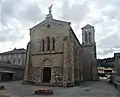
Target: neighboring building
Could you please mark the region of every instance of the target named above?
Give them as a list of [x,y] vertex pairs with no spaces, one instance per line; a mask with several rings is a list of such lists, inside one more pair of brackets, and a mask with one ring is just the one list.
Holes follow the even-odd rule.
[[113,68],[109,68],[101,67],[96,68],[98,69],[98,73],[99,77],[105,77],[107,75],[111,75],[115,74],[115,69]]
[[24,48],[18,49],[16,49],[16,48],[12,50],[7,52],[0,53],[0,61],[4,61],[14,65],[24,66],[25,64],[26,50]]
[[120,53],[116,53],[114,54],[115,62],[115,66],[116,76],[120,76]]
[[[49,83],[55,86],[66,86],[69,84],[73,85],[77,82],[79,82],[85,80],[93,80],[94,72],[92,63],[94,63],[95,65],[96,51],[94,53],[94,49],[91,54],[89,50],[89,53],[85,53],[86,51],[84,46],[82,45],[81,45],[74,32],[70,25],[71,23],[69,22],[58,20],[53,19],[51,12],[51,6],[49,9],[49,14],[47,15],[45,20],[30,29],[30,41],[27,46],[26,64],[25,67],[24,78],[23,82],[29,83],[30,82],[31,82],[35,84]],[[92,60],[92,57],[93,53],[95,57]],[[87,71],[85,70],[86,68],[87,70]],[[83,66],[85,65],[86,67]]]
[[14,50],[2,53],[0,53],[0,81],[4,81],[17,80],[22,80],[23,76],[24,68],[25,64],[26,50],[24,49],[17,49],[15,48]]
[[120,53],[116,53],[114,54],[115,62],[115,73],[116,71],[115,76],[114,75],[112,79],[117,88],[120,90]]
[[24,70],[23,66],[15,65],[13,65],[9,63],[2,61],[0,61],[0,81],[7,81],[18,80],[22,80],[23,78],[23,70]]

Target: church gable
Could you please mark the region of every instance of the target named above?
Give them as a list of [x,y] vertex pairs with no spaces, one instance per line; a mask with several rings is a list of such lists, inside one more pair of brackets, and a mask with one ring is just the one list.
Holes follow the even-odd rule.
[[54,19],[53,18],[51,11],[52,13],[52,4],[49,8],[49,14],[47,14],[45,20],[35,26],[30,29],[30,30],[34,30],[38,28],[40,29],[51,28],[63,28],[67,25],[68,26],[70,26],[71,23],[70,22],[62,21]]
[[37,25],[31,28],[30,30],[36,29],[37,28],[41,29],[50,28],[64,28],[67,24],[69,27],[71,23],[69,22],[61,21],[53,19],[49,19],[51,20],[47,19]]

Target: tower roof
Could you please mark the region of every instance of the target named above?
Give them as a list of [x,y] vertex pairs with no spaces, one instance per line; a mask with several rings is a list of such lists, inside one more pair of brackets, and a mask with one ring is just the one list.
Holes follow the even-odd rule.
[[89,24],[88,24],[82,28],[80,29],[92,28],[93,28],[95,27]]

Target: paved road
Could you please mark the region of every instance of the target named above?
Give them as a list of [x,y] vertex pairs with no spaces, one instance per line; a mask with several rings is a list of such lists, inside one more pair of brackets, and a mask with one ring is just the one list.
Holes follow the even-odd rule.
[[[120,93],[115,87],[111,85],[106,82],[86,82],[80,86],[76,87],[67,88],[57,87],[49,87],[52,88],[54,91],[54,95],[50,96],[47,97],[119,97],[120,97]],[[11,95],[9,94],[13,95],[9,97],[45,97],[47,96],[35,96],[33,93],[33,91],[41,87],[42,86],[36,86],[26,85],[22,85],[21,82],[8,82],[6,83],[0,83],[0,84],[5,86],[6,89],[2,91],[3,90],[0,90],[0,94],[8,94]],[[85,90],[90,90],[88,91]],[[2,97],[1,95],[0,97]]]

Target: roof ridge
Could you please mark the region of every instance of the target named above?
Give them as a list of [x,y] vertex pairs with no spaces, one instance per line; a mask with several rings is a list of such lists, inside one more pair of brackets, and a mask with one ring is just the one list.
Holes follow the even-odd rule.
[[83,29],[89,27],[95,27],[89,24],[86,24],[85,26],[80,29]]
[[23,48],[19,48],[21,49],[15,49],[8,51],[0,53],[1,54],[9,54],[17,52],[16,53],[22,52],[26,52],[27,51]]
[[[70,22],[65,21],[54,19],[46,19],[42,21],[37,24],[29,29],[30,30],[36,28],[38,26],[43,26],[44,25],[48,22],[48,23],[53,22],[61,22],[65,23],[69,25],[72,23]],[[44,24],[44,23],[45,23],[45,24]]]

